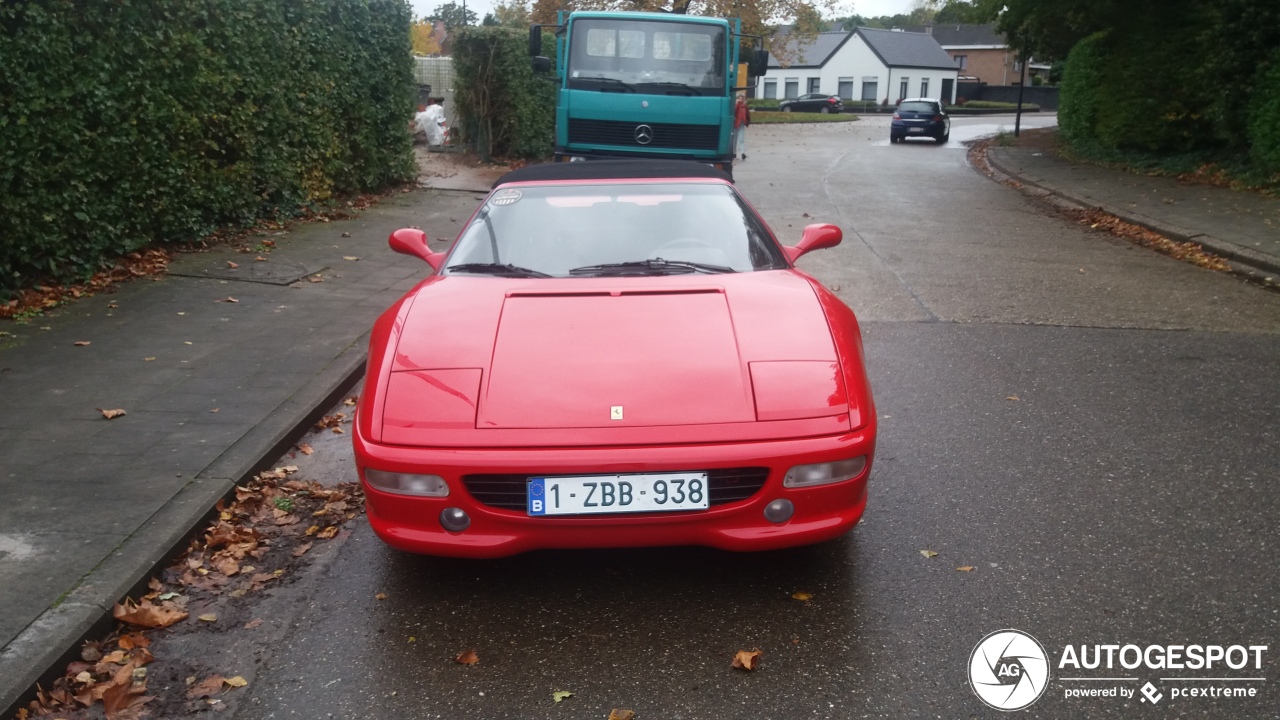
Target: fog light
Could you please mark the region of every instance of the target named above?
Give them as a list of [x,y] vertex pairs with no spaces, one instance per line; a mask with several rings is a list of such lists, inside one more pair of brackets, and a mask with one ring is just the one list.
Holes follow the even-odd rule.
[[459,508],[451,507],[443,510],[440,515],[440,523],[447,531],[459,533],[467,529],[470,524],[470,519],[466,512]]
[[784,479],[784,486],[791,488],[816,486],[839,482],[854,478],[861,474],[866,466],[867,460],[866,456],[860,456],[852,459],[833,462],[794,466],[789,470]]
[[764,510],[764,518],[770,522],[780,524],[789,520],[792,516],[794,512],[794,507],[791,501],[784,499],[778,499],[769,503]]

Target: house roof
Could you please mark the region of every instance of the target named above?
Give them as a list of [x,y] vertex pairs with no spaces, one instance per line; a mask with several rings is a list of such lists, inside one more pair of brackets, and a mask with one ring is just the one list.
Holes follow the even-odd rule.
[[956,61],[945,52],[934,37],[930,34],[860,27],[855,31],[863,37],[870,49],[889,67],[932,68],[953,70],[957,68]]
[[[842,30],[831,32],[821,32],[810,42],[802,44],[798,48],[794,38],[788,38],[786,45],[786,52],[796,59],[789,67],[796,68],[814,68],[823,66],[835,51],[847,41],[852,33]],[[781,63],[770,53],[768,68],[782,68]]]
[[1002,35],[997,32],[995,23],[979,24],[952,24],[933,25],[931,30],[923,26],[917,26],[906,28],[913,32],[929,32],[942,48],[957,46],[965,47],[982,46],[1006,47],[1008,43]]

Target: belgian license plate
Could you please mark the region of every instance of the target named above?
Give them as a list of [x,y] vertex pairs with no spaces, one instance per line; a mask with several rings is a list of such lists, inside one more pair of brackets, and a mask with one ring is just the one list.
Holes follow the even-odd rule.
[[924,127],[911,127],[908,131],[912,133],[920,133],[924,131]]
[[636,474],[618,475],[529,477],[527,488],[527,511],[530,516],[595,514],[612,513],[689,511],[709,508],[709,489],[706,472]]

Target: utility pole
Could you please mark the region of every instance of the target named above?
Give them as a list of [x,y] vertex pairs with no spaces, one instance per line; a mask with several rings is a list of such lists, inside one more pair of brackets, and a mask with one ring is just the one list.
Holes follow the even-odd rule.
[[1023,128],[1023,92],[1027,91],[1027,47],[1029,43],[1027,40],[1027,33],[1023,32],[1023,70],[1018,79],[1018,114],[1014,119],[1014,137],[1017,137]]

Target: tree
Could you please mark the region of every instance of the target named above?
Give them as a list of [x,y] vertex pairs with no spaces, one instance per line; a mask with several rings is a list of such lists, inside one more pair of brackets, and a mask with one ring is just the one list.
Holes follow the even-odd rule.
[[487,13],[481,24],[487,26],[500,26],[521,29],[527,29],[532,22],[531,13],[528,3],[523,0],[510,0],[506,2],[500,2],[496,4],[492,13]]
[[453,2],[449,2],[439,6],[423,20],[431,23],[442,21],[447,29],[452,29],[465,26],[476,25],[478,18],[476,13]]
[[441,46],[435,35],[435,29],[433,24],[425,21],[412,23],[410,32],[412,52],[417,55],[429,56],[441,53]]
[[948,0],[937,12],[934,18],[934,24],[979,24],[993,22],[997,19],[1001,4],[990,0]]

